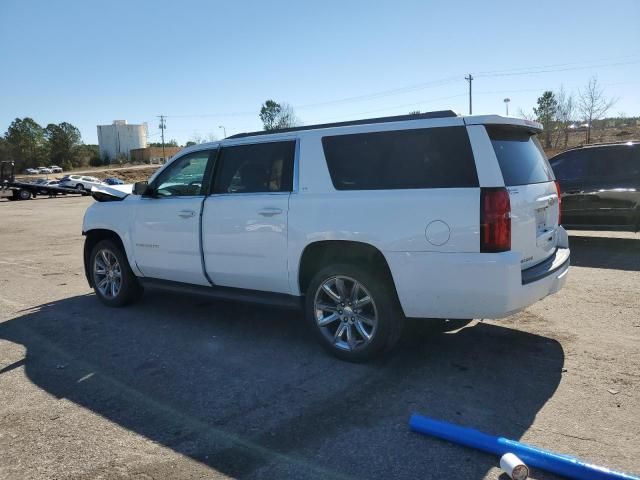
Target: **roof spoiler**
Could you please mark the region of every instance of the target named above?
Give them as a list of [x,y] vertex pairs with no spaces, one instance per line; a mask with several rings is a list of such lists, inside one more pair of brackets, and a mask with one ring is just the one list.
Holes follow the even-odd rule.
[[543,125],[538,122],[525,119],[510,117],[505,117],[497,115],[480,115],[476,116],[462,117],[466,125],[510,125],[527,128],[538,133],[543,130]]

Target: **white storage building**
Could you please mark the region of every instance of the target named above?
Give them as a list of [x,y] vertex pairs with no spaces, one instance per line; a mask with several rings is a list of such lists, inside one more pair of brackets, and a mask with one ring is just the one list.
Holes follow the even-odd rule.
[[97,128],[100,156],[102,158],[107,158],[111,161],[123,156],[130,160],[130,149],[147,148],[147,143],[148,127],[146,123],[138,125],[128,124],[126,120],[114,120],[111,125],[98,125]]

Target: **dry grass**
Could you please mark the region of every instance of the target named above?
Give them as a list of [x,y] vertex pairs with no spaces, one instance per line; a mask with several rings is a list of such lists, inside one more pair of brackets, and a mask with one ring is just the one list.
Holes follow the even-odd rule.
[[[591,133],[591,143],[597,143],[616,142],[632,140],[640,140],[640,126],[629,126],[627,127],[620,127],[600,129],[594,129]],[[558,143],[559,147],[544,149],[549,158],[569,148],[585,144],[586,138],[586,130],[570,132],[568,141],[567,148],[564,148],[562,138]]]

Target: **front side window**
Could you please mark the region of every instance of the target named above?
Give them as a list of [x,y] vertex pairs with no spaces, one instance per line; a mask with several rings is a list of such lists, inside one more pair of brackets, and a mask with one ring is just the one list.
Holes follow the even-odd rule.
[[587,158],[588,169],[590,177],[601,179],[613,178],[617,179],[632,176],[637,176],[640,172],[640,161],[638,158],[639,149],[632,146],[624,145],[619,145],[610,147],[595,147],[584,150]]
[[233,146],[223,148],[220,157],[220,164],[217,170],[214,185],[214,193],[248,193],[271,192],[291,192],[293,182],[293,167],[295,151],[295,141],[285,141]]
[[203,194],[203,181],[209,158],[212,152],[211,150],[206,150],[193,153],[180,158],[175,161],[164,170],[154,182],[154,190],[156,195],[160,197],[187,196],[197,196]]
[[434,128],[376,132],[322,137],[322,144],[332,182],[336,190],[367,190],[478,187],[478,181],[474,159],[465,127],[439,127]]

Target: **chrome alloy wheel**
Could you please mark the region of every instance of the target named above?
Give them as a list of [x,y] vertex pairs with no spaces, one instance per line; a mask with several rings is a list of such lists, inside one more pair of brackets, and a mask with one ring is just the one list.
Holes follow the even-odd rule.
[[377,311],[375,303],[372,297],[365,287],[355,279],[345,276],[338,275],[329,278],[322,283],[316,292],[314,300],[314,314],[317,325],[328,340],[337,348],[349,351],[360,349],[369,344],[375,335],[377,326]]
[[117,258],[111,250],[103,249],[98,251],[95,257],[93,270],[94,276],[94,283],[96,287],[105,298],[110,299],[116,298],[120,291],[122,284],[122,272],[121,267]]

